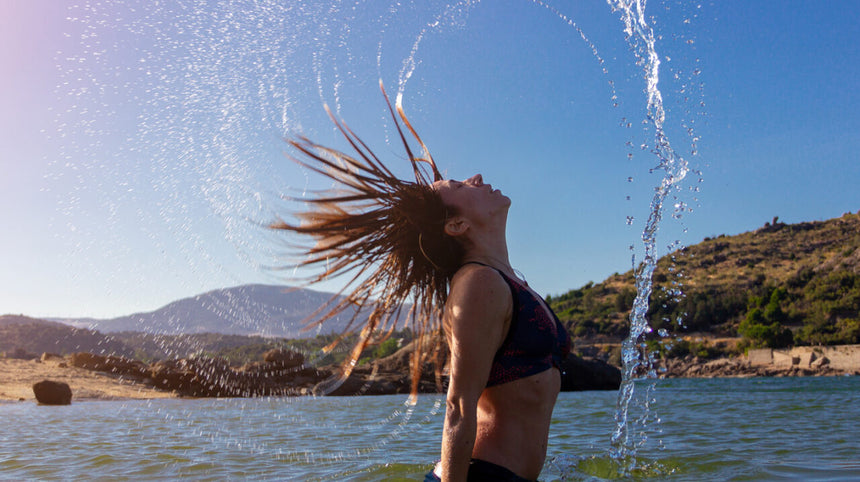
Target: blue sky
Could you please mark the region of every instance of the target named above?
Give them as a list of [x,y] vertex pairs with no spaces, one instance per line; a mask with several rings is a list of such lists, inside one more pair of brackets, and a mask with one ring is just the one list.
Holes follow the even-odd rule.
[[[404,107],[444,172],[456,179],[478,173],[513,199],[508,230],[511,261],[540,293],[556,294],[631,268],[631,255],[642,256],[640,236],[660,174],[648,172],[659,161],[649,152],[654,133],[646,128],[643,74],[626,42],[620,17],[604,2],[531,1],[465,3],[432,1],[388,2],[172,2],[159,6],[146,3],[103,2],[95,6],[66,7],[50,1],[0,1],[0,196],[0,312],[63,317],[111,317],[155,309],[171,301],[212,289],[254,282],[296,284],[292,272],[269,269],[284,263],[284,239],[257,226],[294,207],[281,198],[326,185],[285,159],[283,137],[296,132],[342,147],[322,109],[325,102],[401,173],[409,175],[377,86],[381,77],[391,94],[402,92]],[[695,169],[672,195],[657,240],[662,255],[677,241],[688,246],[708,236],[748,232],[777,216],[785,222],[821,220],[860,210],[860,121],[858,25],[860,4],[848,2],[726,0],[717,2],[648,2],[647,12],[656,32],[661,65],[660,87],[667,110],[666,129],[673,147]],[[333,291],[340,285],[334,279],[318,288]],[[675,202],[685,207],[672,219]],[[688,129],[699,139],[694,148]]]

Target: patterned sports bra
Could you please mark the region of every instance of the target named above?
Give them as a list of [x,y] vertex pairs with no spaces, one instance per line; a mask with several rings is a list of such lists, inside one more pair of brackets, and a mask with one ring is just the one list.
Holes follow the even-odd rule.
[[528,289],[526,284],[508,276],[497,269],[481,263],[471,262],[492,268],[498,272],[510,287],[513,303],[511,323],[504,341],[494,357],[486,387],[510,382],[539,373],[554,367],[559,368],[561,363],[570,351],[571,345],[569,336],[564,327],[549,307]]

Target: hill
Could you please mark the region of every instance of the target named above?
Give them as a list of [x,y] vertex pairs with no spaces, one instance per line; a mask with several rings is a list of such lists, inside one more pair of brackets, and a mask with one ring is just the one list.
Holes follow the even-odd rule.
[[303,289],[280,286],[254,284],[212,291],[173,302],[152,312],[141,313],[105,320],[81,319],[57,319],[56,321],[80,327],[85,327],[106,333],[129,332],[142,332],[161,335],[216,333],[228,335],[256,335],[269,337],[308,338],[320,334],[341,333],[354,312],[348,311],[328,321],[318,330],[302,331],[306,319],[331,298],[332,294]]
[[66,354],[84,350],[128,356],[132,355],[134,350],[122,342],[93,330],[78,328],[55,322],[14,315],[0,316],[0,352],[5,352],[7,356],[19,358],[29,358],[45,353]]
[[[714,337],[744,337],[748,345],[779,347],[792,345],[860,343],[860,214],[849,214],[836,219],[788,225],[775,219],[757,230],[733,236],[722,235],[685,248],[661,258],[654,275],[655,288],[651,298],[648,317],[655,332],[661,328],[678,335],[694,332]],[[568,324],[575,338],[588,342],[618,342],[628,333],[628,317],[635,295],[633,286],[634,274],[632,270],[622,274],[614,274],[601,283],[590,283],[581,288],[547,298],[563,322]]]

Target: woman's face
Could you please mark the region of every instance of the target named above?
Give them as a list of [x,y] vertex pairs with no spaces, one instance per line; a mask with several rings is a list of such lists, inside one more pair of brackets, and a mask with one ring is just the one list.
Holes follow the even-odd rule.
[[461,215],[474,221],[480,221],[491,218],[500,213],[506,213],[511,203],[511,199],[502,194],[500,190],[493,190],[491,184],[484,184],[481,174],[477,174],[463,181],[449,180],[436,181],[432,186],[440,195],[444,204],[453,207]]

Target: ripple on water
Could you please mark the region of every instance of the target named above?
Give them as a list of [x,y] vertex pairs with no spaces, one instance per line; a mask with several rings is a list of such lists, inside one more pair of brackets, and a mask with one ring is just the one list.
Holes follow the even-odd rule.
[[[0,405],[0,420],[16,420],[0,429],[0,480],[91,479],[96,473],[102,479],[167,480],[183,477],[195,480],[253,479],[322,480],[420,480],[438,457],[443,414],[437,397],[426,396],[411,413],[403,404],[405,397],[378,397],[287,400],[167,400],[148,403],[82,402],[60,410],[28,404]],[[638,477],[647,480],[856,480],[860,469],[857,458],[860,448],[853,421],[859,419],[860,377],[828,380],[667,380],[658,395],[657,410],[664,421],[661,437],[665,450],[650,449],[637,452]],[[613,392],[561,393],[554,413],[548,459],[542,482],[561,480],[562,474],[571,474],[569,480],[611,480],[614,468],[607,452],[615,397]],[[52,440],[74,441],[45,447],[46,438],[35,433],[49,433]],[[818,409],[805,411],[797,410],[808,401]],[[800,391],[791,388],[792,383],[806,388]]]

